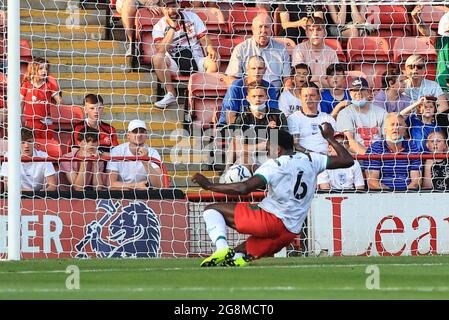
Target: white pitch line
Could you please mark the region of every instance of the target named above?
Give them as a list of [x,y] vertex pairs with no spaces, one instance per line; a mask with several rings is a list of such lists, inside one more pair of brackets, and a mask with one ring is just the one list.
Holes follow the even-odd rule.
[[[275,266],[249,266],[241,268],[228,268],[223,267],[207,268],[194,267],[184,268],[179,267],[167,268],[125,268],[95,269],[84,269],[80,268],[80,273],[90,273],[113,272],[127,272],[131,271],[135,272],[158,271],[175,271],[198,270],[237,270],[260,269],[309,269],[330,267],[337,268],[365,267],[369,265],[403,267],[413,267],[420,266],[424,267],[445,266],[449,266],[449,263],[426,263],[418,264],[420,263],[402,264],[375,263],[356,264],[313,264],[303,265],[299,264],[297,265]],[[66,273],[66,270],[26,270],[22,271],[0,271],[0,274],[27,274]]]
[[85,293],[90,292],[95,293],[99,292],[110,293],[121,292],[119,293],[160,292],[162,291],[167,292],[181,292],[179,291],[188,292],[227,292],[266,291],[312,291],[346,291],[387,292],[441,292],[449,292],[449,287],[389,287],[373,290],[369,290],[362,287],[345,287],[327,288],[316,287],[312,288],[308,287],[300,288],[302,287],[212,287],[175,287],[171,288],[149,287],[139,287],[137,288],[90,288],[86,289],[82,288],[78,290],[73,290],[58,288],[31,288],[27,289],[21,288],[0,288],[0,294],[3,293],[75,293],[80,292]]

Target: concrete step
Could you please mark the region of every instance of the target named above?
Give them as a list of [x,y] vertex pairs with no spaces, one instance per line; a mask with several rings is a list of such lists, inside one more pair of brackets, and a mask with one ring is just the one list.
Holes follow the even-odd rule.
[[118,72],[112,73],[56,73],[52,72],[52,75],[56,77],[61,88],[70,88],[74,87],[85,88],[132,88],[132,87],[145,89],[149,87],[156,88],[156,82],[157,80],[154,74],[146,73],[127,73],[123,72],[119,73]]
[[51,70],[52,74],[67,73],[125,73],[126,60],[124,56],[115,55],[108,57],[85,57],[81,56],[77,57],[48,57],[47,59],[51,65]]
[[[47,10],[52,9],[66,9],[68,1],[66,0],[20,0],[20,5],[21,9],[30,9],[28,8],[43,10],[43,9]],[[12,0],[15,1],[17,0]]]
[[67,9],[57,10],[51,10],[33,9],[22,9],[20,12],[20,18],[21,24],[35,23],[61,25],[61,24],[68,25],[105,25],[107,19],[105,10],[74,10],[72,11]]
[[84,97],[88,94],[99,94],[103,97],[105,105],[118,104],[145,104],[152,103],[153,98],[153,90],[149,88],[92,88],[88,89],[84,88],[69,88],[62,91],[63,99],[65,104],[82,105]]
[[131,119],[141,119],[147,121],[161,121],[180,122],[184,119],[184,114],[183,110],[175,109],[169,109],[161,110],[155,107],[151,104],[139,105],[136,104],[132,105],[114,105],[111,107],[105,107],[104,117],[108,119],[120,121],[128,121]]
[[[170,132],[176,130],[180,128],[180,124],[173,122],[165,121],[167,122],[160,122],[150,121],[152,122],[147,121],[147,127],[149,130],[151,135],[152,130],[153,131],[162,131],[166,132],[165,136],[168,136]],[[116,130],[126,131],[128,127],[129,122],[127,121],[112,121],[111,124]]]
[[75,40],[73,41],[35,40],[31,42],[32,51],[34,56],[44,56],[46,57],[57,56],[61,57],[70,56],[78,57],[83,56],[103,56],[124,55],[126,51],[124,43],[115,41],[108,41],[104,40],[99,42],[97,41]]
[[204,175],[210,179],[214,182],[218,182],[219,178],[219,174],[218,172],[210,171],[196,171],[192,170],[192,171],[188,170],[190,171],[169,171],[169,175],[170,175],[172,181],[172,185],[176,187],[190,187],[194,186],[197,187],[198,185],[192,182],[191,179],[194,175],[195,173],[199,172]]
[[86,40],[96,40],[105,39],[106,36],[105,27],[100,25],[78,26],[70,27],[63,25],[37,24],[33,24],[31,25],[21,25],[21,38],[28,40],[41,40],[45,39],[50,40],[73,40],[77,39]]

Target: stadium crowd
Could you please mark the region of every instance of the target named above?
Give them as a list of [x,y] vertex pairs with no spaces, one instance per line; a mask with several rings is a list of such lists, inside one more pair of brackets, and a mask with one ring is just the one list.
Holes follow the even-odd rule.
[[[395,60],[391,49],[387,60],[371,61],[366,56],[376,48],[362,48],[360,61],[351,61],[350,52],[355,40],[365,45],[365,39],[379,38],[379,26],[368,19],[370,9],[351,0],[342,0],[340,6],[289,4],[276,6],[264,1],[257,2],[258,10],[251,22],[250,35],[234,46],[228,63],[221,57],[214,38],[208,31],[207,25],[193,9],[182,8],[177,0],[123,0],[116,3],[126,34],[126,55],[133,56],[134,24],[137,10],[143,9],[160,18],[152,30],[154,53],[151,58],[154,71],[166,94],[154,106],[164,109],[176,103],[178,95],[174,81],[175,76],[190,76],[191,72],[216,73],[223,70],[228,87],[222,103],[217,103],[218,120],[214,124],[218,135],[227,130],[233,132],[227,152],[226,165],[241,164],[254,171],[261,163],[255,154],[266,151],[267,128],[278,128],[289,131],[294,137],[296,150],[305,153],[313,152],[332,155],[334,151],[320,134],[319,126],[327,122],[333,127],[341,144],[355,156],[393,154],[414,155],[418,157],[402,160],[366,159],[347,169],[328,170],[319,177],[317,188],[321,190],[362,189],[375,190],[417,190],[425,188],[442,191],[449,189],[449,166],[446,160],[420,160],[418,155],[447,152],[448,121],[449,45],[449,7],[433,7],[444,13],[435,27],[423,20],[423,6],[404,7],[410,24],[401,27],[414,30],[415,35],[395,34],[390,24],[390,34],[382,36],[385,42],[395,42],[406,37],[427,39],[437,51],[437,57],[421,48]],[[150,161],[123,162],[85,159],[102,155],[151,157],[160,161],[161,157],[156,150],[147,145],[148,131],[146,123],[137,119],[130,122],[127,131],[127,142],[119,145],[116,130],[102,119],[104,104],[101,96],[87,94],[84,100],[85,119],[75,125],[68,149],[56,172],[47,165],[38,166],[34,163],[22,163],[23,190],[49,189],[57,185],[78,190],[87,188],[138,189],[162,186],[162,169]],[[64,104],[57,80],[50,75],[50,66],[46,60],[37,57],[30,62],[20,90],[23,116],[22,155],[46,156],[45,152],[32,145],[36,139],[57,139],[49,106]],[[194,1],[194,7],[220,6],[206,1]],[[3,163],[0,174],[7,178],[7,163]],[[279,37],[293,41],[295,48],[289,47]],[[375,71],[369,75],[363,67],[368,63]],[[69,161],[75,157],[85,161]],[[340,53],[339,48],[348,48]]]

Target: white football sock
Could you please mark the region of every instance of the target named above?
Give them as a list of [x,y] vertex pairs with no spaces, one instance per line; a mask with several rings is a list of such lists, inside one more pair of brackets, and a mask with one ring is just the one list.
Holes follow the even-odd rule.
[[203,217],[206,224],[207,231],[209,236],[212,241],[216,246],[216,250],[220,250],[229,247],[226,238],[226,224],[224,219],[220,212],[214,209],[208,209],[203,212]]

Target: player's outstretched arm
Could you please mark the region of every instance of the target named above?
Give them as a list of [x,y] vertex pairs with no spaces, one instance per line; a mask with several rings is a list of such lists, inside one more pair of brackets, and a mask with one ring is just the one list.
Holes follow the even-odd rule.
[[322,135],[335,150],[338,155],[330,157],[330,162],[328,162],[327,169],[348,168],[350,167],[355,163],[350,153],[339,143],[335,140],[334,135],[334,131],[332,127],[329,123],[322,123],[324,124],[319,126]]
[[266,184],[264,180],[258,176],[254,176],[243,182],[227,184],[215,184],[211,182],[203,175],[199,173],[196,173],[191,180],[201,186],[203,189],[227,194],[232,195],[245,195],[257,190],[264,188]]

